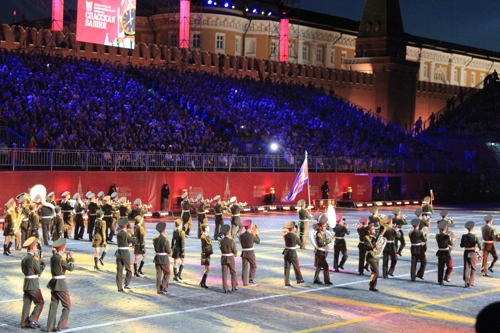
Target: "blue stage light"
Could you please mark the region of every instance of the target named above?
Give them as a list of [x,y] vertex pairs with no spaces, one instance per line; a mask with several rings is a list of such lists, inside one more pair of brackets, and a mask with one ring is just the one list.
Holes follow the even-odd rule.
[[224,7],[227,8],[229,7],[229,3],[225,2],[227,3],[224,3]]
[[271,16],[272,14],[271,10],[270,12],[268,12],[267,16]]
[[212,5],[213,3],[213,1],[212,0],[208,0],[207,3],[208,5]]
[[253,9],[252,12],[252,13],[257,14],[258,10],[257,12],[257,9]]

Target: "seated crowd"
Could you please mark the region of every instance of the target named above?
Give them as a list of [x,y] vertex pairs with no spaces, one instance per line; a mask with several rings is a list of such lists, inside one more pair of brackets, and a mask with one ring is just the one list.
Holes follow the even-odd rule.
[[419,138],[415,138],[396,125],[383,123],[379,118],[319,89],[264,80],[259,82],[249,78],[240,79],[206,73],[154,67],[138,67],[36,53],[2,51],[0,57],[0,124],[9,127],[26,138],[30,149],[60,149],[110,151],[149,151],[177,153],[239,154],[237,140],[258,142],[253,153],[266,153],[270,142],[275,142],[291,156],[302,156],[307,149],[310,156],[372,158],[408,157],[431,160],[443,157],[443,152]]

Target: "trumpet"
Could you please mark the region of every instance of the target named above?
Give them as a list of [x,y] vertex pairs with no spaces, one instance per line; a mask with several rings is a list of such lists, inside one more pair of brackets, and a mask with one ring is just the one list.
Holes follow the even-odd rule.
[[258,236],[260,233],[260,229],[256,224],[252,224],[252,227],[251,232],[254,236]]

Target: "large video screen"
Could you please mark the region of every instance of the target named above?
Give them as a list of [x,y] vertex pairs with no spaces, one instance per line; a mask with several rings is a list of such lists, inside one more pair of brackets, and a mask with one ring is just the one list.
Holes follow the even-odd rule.
[[77,24],[76,39],[77,41],[94,43],[130,49],[134,49],[135,45],[136,5],[136,0],[78,0],[77,15]]

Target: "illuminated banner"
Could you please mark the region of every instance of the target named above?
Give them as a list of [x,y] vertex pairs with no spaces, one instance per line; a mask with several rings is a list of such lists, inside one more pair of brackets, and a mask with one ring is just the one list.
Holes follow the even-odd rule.
[[53,0],[52,5],[52,31],[61,31],[63,30],[63,26],[64,4],[64,0]]
[[93,43],[130,49],[135,47],[136,6],[136,0],[78,0],[77,19],[77,30],[76,37],[77,41]]

